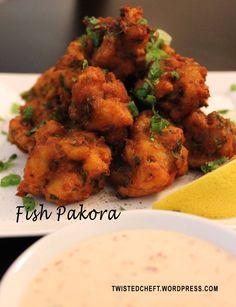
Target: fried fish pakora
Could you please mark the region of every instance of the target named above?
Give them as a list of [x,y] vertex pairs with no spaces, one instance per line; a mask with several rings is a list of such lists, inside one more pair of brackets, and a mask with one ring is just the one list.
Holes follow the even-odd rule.
[[183,121],[186,140],[186,146],[189,151],[189,165],[193,168],[197,168],[208,162],[215,160],[222,157],[226,157],[231,158],[236,154],[236,128],[235,124],[228,119],[223,118],[218,112],[213,112],[207,115],[205,115],[201,110],[194,112]]
[[96,67],[89,67],[83,71],[78,78],[78,82],[74,85],[72,93],[72,103],[69,109],[69,114],[71,119],[76,122],[84,129],[90,131],[95,131],[104,134],[106,140],[113,143],[122,142],[124,139],[126,128],[133,124],[133,118],[128,108],[129,97],[122,82],[116,79],[113,73],[108,72]]
[[207,73],[206,67],[201,66],[191,58],[186,58],[179,55],[176,55],[164,60],[161,66],[165,72],[160,78],[160,81],[155,86],[154,91],[159,103],[160,109],[174,121],[178,121],[182,119],[187,115],[200,108],[200,107],[207,106],[207,100],[209,96],[208,88],[205,83],[205,80]]
[[55,66],[49,69],[40,76],[33,87],[29,91],[25,92],[22,96],[25,101],[25,105],[20,108],[20,116],[17,117],[11,120],[9,128],[9,141],[16,145],[23,151],[28,152],[32,149],[34,142],[34,133],[38,127],[42,125],[44,122],[52,119],[64,123],[68,120],[68,107],[71,100],[71,93],[73,85],[77,82],[78,76],[83,69],[84,55],[81,50],[79,41],[73,41],[70,44],[65,54],[58,62]]
[[176,122],[180,121],[189,114],[203,106],[207,106],[207,100],[209,96],[208,88],[205,83],[205,80],[207,72],[206,68],[200,65],[192,59],[183,57],[175,53],[173,49],[164,44],[162,40],[158,38],[158,33],[155,32],[148,43],[146,58],[147,64],[149,67],[146,78],[137,82],[135,92],[136,99],[141,103],[144,103],[147,107],[151,108],[150,101],[155,102],[159,110],[167,117]]
[[36,143],[30,154],[25,167],[24,178],[18,188],[18,195],[23,196],[29,193],[36,196],[40,196],[44,195],[47,200],[56,204],[61,205],[84,200],[104,187],[105,183],[105,178],[109,173],[109,167],[111,159],[111,152],[108,146],[104,142],[103,138],[98,138],[94,133],[75,130],[66,131],[60,123],[53,121],[49,121],[35,133],[35,139]]
[[136,120],[132,129],[131,138],[127,140],[122,156],[123,161],[113,167],[111,177],[118,192],[121,196],[132,197],[137,197],[147,195],[155,192],[159,192],[172,183],[175,177],[185,175],[188,169],[188,165],[187,161],[188,153],[187,149],[183,146],[184,140],[183,130],[170,124],[163,129],[160,133],[155,133],[151,132],[150,128],[152,117],[152,111],[144,111]]
[[133,8],[126,6],[120,9],[120,17],[117,22],[116,26],[105,31],[100,44],[93,54],[91,62],[93,66],[97,66],[108,69],[114,73],[118,79],[124,80],[129,76],[136,75],[141,71],[145,69],[145,59],[146,47],[149,36],[149,28],[146,21],[143,17],[143,11],[141,7],[135,7]]

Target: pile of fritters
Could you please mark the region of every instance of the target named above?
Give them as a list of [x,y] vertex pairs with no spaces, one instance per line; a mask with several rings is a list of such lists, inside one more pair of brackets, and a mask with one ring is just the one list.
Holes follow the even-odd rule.
[[41,75],[34,86],[28,91],[22,94],[25,104],[20,110],[20,115],[11,120],[9,130],[9,140],[29,155],[25,168],[24,178],[18,188],[18,195],[23,196],[27,194],[43,196],[48,200],[60,205],[83,200],[104,187],[107,180],[113,185],[119,196],[126,197],[138,197],[161,191],[173,182],[175,178],[187,174],[188,167],[199,168],[204,164],[224,156],[230,158],[236,154],[236,129],[233,123],[214,112],[206,116],[199,108],[207,106],[209,92],[205,82],[207,70],[192,59],[180,56],[169,45],[162,32],[152,29],[143,15],[143,8],[126,6],[120,9],[120,17],[116,19],[110,17],[106,18],[85,17],[86,33],[70,44],[65,54],[54,66]]

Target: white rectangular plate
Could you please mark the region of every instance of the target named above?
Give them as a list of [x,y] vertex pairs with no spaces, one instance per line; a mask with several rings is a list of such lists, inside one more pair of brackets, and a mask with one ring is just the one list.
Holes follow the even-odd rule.
[[[37,199],[38,209],[40,204],[44,204],[44,208],[47,208],[47,212],[52,212],[51,218],[34,221],[30,220],[26,220],[25,215],[21,215],[18,223],[16,223],[16,207],[22,205],[21,198],[15,196],[16,187],[9,187],[7,188],[0,188],[0,236],[21,236],[40,235],[48,233],[60,228],[71,222],[79,222],[79,219],[72,220],[68,221],[66,214],[62,215],[60,221],[57,221],[57,206],[49,203],[42,199]],[[82,202],[85,209],[90,210],[95,209],[98,211],[106,209],[108,210],[115,209],[119,211],[122,207],[127,210],[132,209],[144,209],[151,208],[153,201],[159,199],[183,185],[197,178],[200,175],[191,171],[189,174],[176,180],[173,185],[157,195],[150,196],[136,199],[121,200],[116,198],[114,191],[107,189],[91,197],[87,200]],[[13,102],[23,103],[19,96],[20,93],[30,88],[35,81],[38,75],[34,74],[8,74],[2,73],[0,76],[0,116],[4,118],[5,122],[0,122],[0,130],[8,131],[8,121],[12,116],[10,109]],[[236,83],[236,72],[210,72],[207,81],[210,87],[211,97],[209,100],[209,106],[206,112],[208,113],[213,110],[226,109],[236,110],[236,94],[229,91],[231,83]],[[14,146],[8,143],[5,136],[0,134],[0,160],[6,160],[11,154],[16,153],[18,157],[12,168],[4,172],[0,173],[0,179],[4,176],[10,173],[15,173],[22,176],[25,162],[27,155],[21,152]],[[236,218],[231,219],[217,221],[236,229]],[[75,209],[78,214],[81,207],[77,204],[66,206],[66,213],[71,209]]]

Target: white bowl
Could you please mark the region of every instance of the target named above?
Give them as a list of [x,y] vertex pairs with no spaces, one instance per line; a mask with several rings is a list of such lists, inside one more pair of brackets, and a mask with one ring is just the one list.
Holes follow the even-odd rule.
[[205,240],[222,248],[232,254],[236,256],[236,233],[223,227],[209,220],[185,214],[173,212],[145,210],[133,210],[135,211],[122,212],[119,219],[110,221],[80,221],[64,228],[43,238],[34,244],[23,253],[13,264],[6,273],[0,285],[0,306],[9,307],[19,307],[20,302],[22,295],[26,288],[29,282],[37,272],[59,253],[65,249],[75,244],[79,241],[90,237],[116,231],[122,230],[146,228],[151,229],[175,231],[199,238]]

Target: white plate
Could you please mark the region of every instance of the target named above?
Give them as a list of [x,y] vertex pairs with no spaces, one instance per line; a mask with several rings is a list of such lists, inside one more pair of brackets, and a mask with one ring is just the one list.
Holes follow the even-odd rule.
[[[64,225],[70,223],[64,215],[59,223],[56,219],[56,206],[48,203],[42,199],[38,199],[38,203],[43,203],[48,210],[52,212],[52,216],[50,219],[33,222],[32,220],[27,220],[22,215],[20,221],[16,224],[16,206],[22,205],[20,198],[15,196],[16,187],[0,188],[0,236],[42,235],[53,231],[60,228]],[[188,175],[177,179],[172,186],[157,195],[150,196],[137,199],[121,200],[116,198],[113,191],[107,189],[83,202],[85,208],[89,210],[96,208],[97,210],[114,209],[119,210],[121,206],[126,209],[145,209],[150,208],[153,201],[162,197],[183,185],[195,179],[198,174],[190,172]],[[12,116],[10,112],[10,107],[13,102],[19,102],[23,103],[19,97],[19,93],[30,88],[35,81],[38,75],[32,74],[0,74],[0,116],[8,119]],[[208,83],[210,87],[211,95],[208,111],[223,109],[236,109],[236,96],[228,90],[230,85],[236,82],[236,72],[210,72],[208,78]],[[27,155],[21,152],[14,146],[10,144],[6,141],[6,137],[0,134],[0,160],[7,159],[13,153],[17,153],[18,157],[13,168],[7,171],[0,173],[0,178],[12,172],[22,175],[25,162]],[[236,219],[220,221],[232,227],[236,227]],[[7,130],[8,122],[0,123],[0,130]],[[67,211],[71,209],[79,209],[78,204],[67,206]]]
[[90,237],[121,230],[134,229],[154,229],[174,231],[182,233],[202,239],[222,248],[228,252],[236,256],[236,233],[206,219],[201,218],[185,214],[172,212],[145,210],[141,211],[137,210],[133,210],[128,212],[123,212],[118,220],[114,221],[84,221],[80,223],[71,225],[43,238],[34,244],[23,253],[12,265],[5,275],[0,285],[0,306],[14,307],[18,307],[21,297],[29,282],[37,273],[43,267],[59,253],[80,241]]

